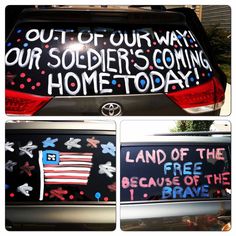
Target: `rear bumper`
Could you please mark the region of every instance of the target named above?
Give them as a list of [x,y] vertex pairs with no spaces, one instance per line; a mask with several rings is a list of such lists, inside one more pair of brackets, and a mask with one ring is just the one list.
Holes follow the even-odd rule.
[[41,205],[37,206],[33,205],[31,206],[6,206],[6,229],[11,230],[25,230],[30,228],[32,230],[37,230],[50,229],[57,230],[58,226],[61,231],[62,225],[64,230],[79,230],[83,229],[90,230],[110,230],[113,226],[113,230],[115,228],[116,214],[115,205],[63,205]]
[[[223,224],[227,223],[229,222],[222,222],[220,217],[227,218],[230,223],[231,217],[231,200],[216,200],[214,201],[203,201],[181,202],[150,203],[136,204],[125,204],[121,205],[121,226],[122,230],[142,230],[147,231],[152,230],[167,231],[179,231],[179,230],[183,231],[188,230],[192,231],[199,230],[203,231],[204,230],[217,230],[217,231],[221,230]],[[213,221],[207,222],[211,219],[216,219]]]
[[168,115],[173,116],[177,115],[186,116],[192,115],[211,116],[216,116],[220,114],[220,110],[205,113],[193,114],[188,113],[179,107],[173,102],[164,94],[147,94],[143,95],[130,95],[108,96],[104,96],[68,97],[55,97],[39,111],[34,115],[41,115],[45,116],[56,115],[68,115],[72,116],[81,115],[100,115],[102,114],[101,110],[103,105],[109,103],[116,103],[120,105],[122,111],[122,115],[134,116],[138,115],[159,116],[164,116]]

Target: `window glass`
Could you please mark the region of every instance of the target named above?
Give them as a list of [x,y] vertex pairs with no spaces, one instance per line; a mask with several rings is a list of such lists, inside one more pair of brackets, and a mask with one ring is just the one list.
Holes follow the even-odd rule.
[[121,149],[121,201],[133,201],[156,200],[181,199],[218,198],[230,197],[231,193],[231,184],[230,161],[228,146],[223,144],[217,145],[165,145],[143,146],[123,146]]
[[200,85],[215,75],[208,59],[193,33],[186,26],[170,25],[128,26],[100,25],[88,26],[77,23],[51,23],[23,23],[14,28],[6,43],[6,75],[7,79],[6,88],[39,95],[56,96],[77,96],[127,94],[158,93],[165,93],[177,91]]
[[6,203],[12,203],[17,202],[32,203],[49,202],[47,203],[60,202],[93,201],[102,202],[115,201],[116,172],[115,136],[109,135],[103,135],[67,134],[19,134],[6,134],[6,161],[5,165],[6,179]]

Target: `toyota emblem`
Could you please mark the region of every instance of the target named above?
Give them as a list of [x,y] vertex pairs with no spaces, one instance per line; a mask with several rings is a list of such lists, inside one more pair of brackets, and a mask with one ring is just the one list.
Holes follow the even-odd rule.
[[116,103],[108,103],[104,104],[101,108],[101,111],[102,115],[107,116],[118,116],[122,114],[122,109],[120,105]]

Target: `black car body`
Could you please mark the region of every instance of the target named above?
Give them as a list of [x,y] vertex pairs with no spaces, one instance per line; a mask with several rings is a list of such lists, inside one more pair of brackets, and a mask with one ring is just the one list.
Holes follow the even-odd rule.
[[78,6],[66,7],[24,9],[15,26],[7,38],[6,47],[6,114],[13,115],[104,115],[110,116],[123,115],[219,115],[220,109],[224,102],[224,92],[226,84],[226,78],[224,74],[219,68],[211,54],[205,31],[194,12],[189,9],[180,9],[166,10],[162,8],[154,10],[147,10],[135,8],[122,8],[118,7],[108,8],[83,8]]

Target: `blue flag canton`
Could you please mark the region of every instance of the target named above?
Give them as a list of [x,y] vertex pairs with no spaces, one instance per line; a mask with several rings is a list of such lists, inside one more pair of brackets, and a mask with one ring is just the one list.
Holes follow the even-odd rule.
[[51,150],[47,150],[43,151],[43,164],[48,165],[46,164],[58,165],[60,160],[60,153],[59,151]]

